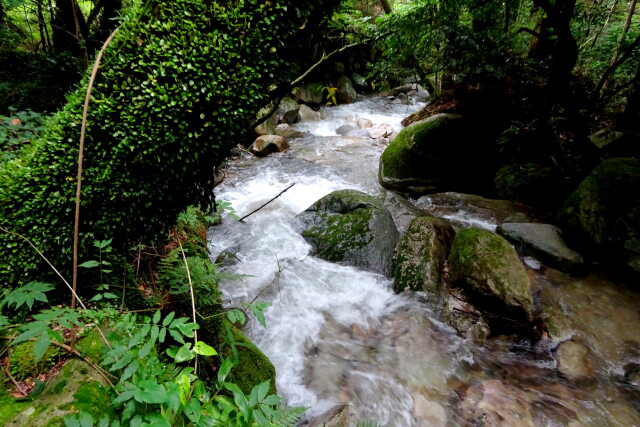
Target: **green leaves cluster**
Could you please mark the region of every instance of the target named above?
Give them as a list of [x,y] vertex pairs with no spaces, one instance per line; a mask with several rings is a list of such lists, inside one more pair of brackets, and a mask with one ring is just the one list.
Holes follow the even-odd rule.
[[[292,64],[298,61],[301,43],[332,8],[337,0],[317,0],[305,2],[282,0],[267,2],[256,0],[210,2],[202,0],[173,0],[150,3],[135,2],[124,16],[120,31],[105,54],[99,76],[93,91],[87,127],[82,200],[81,257],[89,251],[93,240],[112,237],[116,253],[122,253],[140,238],[151,241],[170,226],[178,213],[190,204],[211,205],[213,169],[227,154],[261,107],[267,103],[273,85],[290,79],[297,71]],[[53,119],[28,154],[0,168],[0,225],[29,237],[69,277],[78,146],[86,77],[78,90],[69,96],[67,104]],[[36,279],[42,280],[43,262],[12,235],[0,234],[3,262],[0,266],[0,284],[12,288]]]

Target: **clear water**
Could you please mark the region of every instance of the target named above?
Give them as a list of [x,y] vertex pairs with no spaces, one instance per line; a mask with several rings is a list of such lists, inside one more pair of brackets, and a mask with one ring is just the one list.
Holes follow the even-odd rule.
[[[230,162],[226,179],[216,190],[216,197],[231,202],[239,216],[251,212],[291,184],[296,184],[279,198],[241,223],[226,218],[221,225],[210,229],[210,248],[214,259],[221,251],[231,248],[241,261],[229,269],[246,277],[221,284],[222,291],[229,307],[255,299],[273,304],[266,310],[267,329],[253,321],[245,331],[277,367],[277,389],[290,405],[308,407],[306,419],[312,421],[337,408],[343,408],[341,420],[350,425],[369,420],[384,426],[500,425],[580,426],[640,425],[638,395],[619,380],[626,364],[640,360],[640,295],[595,275],[578,280],[544,269],[530,271],[534,286],[558,323],[563,339],[581,337],[591,349],[595,366],[593,376],[588,381],[572,382],[558,373],[553,351],[561,338],[544,341],[534,349],[497,338],[481,346],[465,340],[438,319],[427,295],[396,295],[391,289],[391,282],[383,276],[328,262],[309,255],[310,247],[296,231],[295,216],[323,196],[335,190],[351,188],[384,198],[402,232],[413,214],[377,184],[378,160],[387,143],[382,140],[338,137],[334,130],[356,116],[370,119],[375,127],[386,123],[399,131],[401,120],[422,105],[399,105],[375,98],[344,106],[323,109],[321,119],[294,125],[309,135],[292,141],[290,151],[259,159],[247,154]],[[452,214],[455,221],[490,229],[495,227],[490,218],[475,217],[463,209]]]

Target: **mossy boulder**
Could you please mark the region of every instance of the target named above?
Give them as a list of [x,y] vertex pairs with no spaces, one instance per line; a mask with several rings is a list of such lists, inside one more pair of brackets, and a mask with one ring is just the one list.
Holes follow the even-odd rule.
[[538,259],[549,266],[563,270],[572,273],[578,273],[582,270],[584,263],[583,257],[578,253],[567,246],[562,236],[561,230],[555,226],[550,224],[520,223],[503,223],[497,229],[497,233],[516,245],[523,248],[526,253]]
[[568,198],[558,215],[558,219],[573,239],[588,251],[593,258],[602,260],[616,266],[624,266],[636,273],[640,273],[640,159],[626,158],[612,158],[604,161],[596,167]]
[[297,102],[315,106],[323,104],[324,98],[324,87],[326,86],[321,83],[316,82],[310,83],[303,86],[292,89],[291,95]]
[[430,216],[422,216],[412,220],[396,251],[394,274],[394,289],[397,293],[407,289],[417,291],[436,292],[442,288],[444,267],[456,232],[446,220]]
[[477,307],[502,317],[518,320],[522,319],[527,320],[532,319],[534,310],[530,281],[528,276],[515,250],[508,241],[501,237],[485,230],[477,229],[466,229],[458,232],[454,240],[449,259],[449,265],[451,281],[459,285],[471,296],[474,303]]
[[350,80],[347,76],[343,75],[338,79],[337,85],[336,98],[339,104],[347,104],[355,102],[357,99],[357,94]]
[[[7,427],[19,427],[27,425],[34,427],[57,425],[64,426],[63,416],[81,411],[85,411],[93,415],[95,419],[113,413],[111,402],[113,397],[103,378],[85,362],[79,359],[73,359],[66,363],[60,372],[49,380],[41,394],[32,401],[26,402],[17,402],[7,396],[3,398],[4,402],[0,415],[1,424]],[[6,414],[13,415],[9,418],[4,416]]]
[[414,123],[402,130],[393,140],[381,156],[379,168],[379,180],[382,186],[391,190],[406,193],[421,194],[450,191],[477,193],[488,192],[492,188],[493,170],[491,158],[487,144],[483,143],[482,131],[467,118],[463,116],[443,113],[432,116],[422,121]]
[[394,250],[400,235],[390,214],[380,199],[355,190],[340,190],[323,197],[302,213],[298,217],[303,226],[301,235],[314,247],[313,254],[328,261],[338,262],[386,275],[390,277],[393,271],[393,262]]
[[[270,393],[276,394],[276,383],[275,385],[276,373],[275,368],[268,358],[248,339],[242,331],[233,326],[229,325],[237,351],[238,357],[238,362],[229,375],[228,380],[237,384],[246,395],[249,395],[253,387],[265,381],[270,381]],[[233,357],[233,351],[228,345],[223,348],[222,355],[225,357]],[[224,341],[224,337],[221,337],[220,341]]]
[[495,177],[495,185],[498,196],[504,199],[517,201],[528,205],[555,210],[560,206],[566,195],[563,189],[563,183],[557,171],[552,168],[533,163],[520,163],[503,166],[497,173]]
[[44,372],[48,372],[58,361],[64,352],[58,348],[50,345],[43,357],[36,362],[34,356],[34,342],[28,341],[16,345],[11,351],[9,359],[10,371],[15,378],[20,381],[30,378],[34,378],[38,375]]

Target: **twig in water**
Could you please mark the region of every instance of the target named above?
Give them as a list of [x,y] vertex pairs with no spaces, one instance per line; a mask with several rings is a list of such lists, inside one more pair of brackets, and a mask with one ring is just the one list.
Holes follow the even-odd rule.
[[243,220],[257,212],[272,202],[279,197],[285,192],[291,188],[296,184],[292,182],[292,184],[283,190],[277,195],[256,209],[248,214],[239,219],[240,222],[244,221]]

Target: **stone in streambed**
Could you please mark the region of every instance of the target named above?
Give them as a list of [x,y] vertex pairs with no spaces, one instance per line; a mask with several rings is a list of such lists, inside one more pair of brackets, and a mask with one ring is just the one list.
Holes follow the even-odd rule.
[[412,220],[396,251],[394,277],[394,291],[400,292],[406,289],[415,291],[436,292],[441,289],[443,282],[444,267],[456,232],[446,220],[430,216],[422,216]]
[[566,201],[558,216],[564,230],[594,258],[605,261],[612,265],[625,267],[640,275],[640,159],[626,158],[611,158],[604,161],[591,172]]
[[286,140],[282,137],[277,135],[264,135],[257,138],[251,146],[250,151],[254,154],[259,157],[265,156],[273,153],[286,151],[290,147]]
[[497,229],[497,233],[516,245],[523,246],[526,253],[538,259],[549,266],[569,272],[580,272],[584,264],[583,256],[568,247],[562,237],[560,229],[553,225],[549,224],[523,223],[503,223]]
[[325,260],[342,263],[386,275],[391,276],[393,269],[393,253],[400,235],[390,214],[380,199],[355,190],[340,190],[329,194],[316,202],[297,217],[303,225],[301,235],[313,246],[315,255]]
[[576,380],[592,376],[594,372],[594,368],[592,363],[589,349],[581,343],[573,341],[565,341],[558,346],[555,356],[558,363],[558,371],[571,380]]
[[339,127],[336,131],[337,134],[343,136],[348,137],[369,138],[369,133],[365,130],[349,124],[347,124]]
[[494,158],[491,154],[490,146],[482,138],[483,132],[470,120],[463,116],[443,113],[435,115],[404,128],[393,140],[381,156],[379,168],[379,180],[381,185],[389,190],[418,195],[446,191],[454,191],[475,193],[492,191],[494,175],[492,171]]
[[[460,286],[473,298],[476,306],[501,317],[517,320],[532,320],[534,308],[529,277],[517,254],[511,244],[503,238],[488,231],[479,229],[466,229],[458,232],[453,242],[452,249],[448,259],[451,281]],[[517,325],[505,325],[499,325],[509,328]]]

